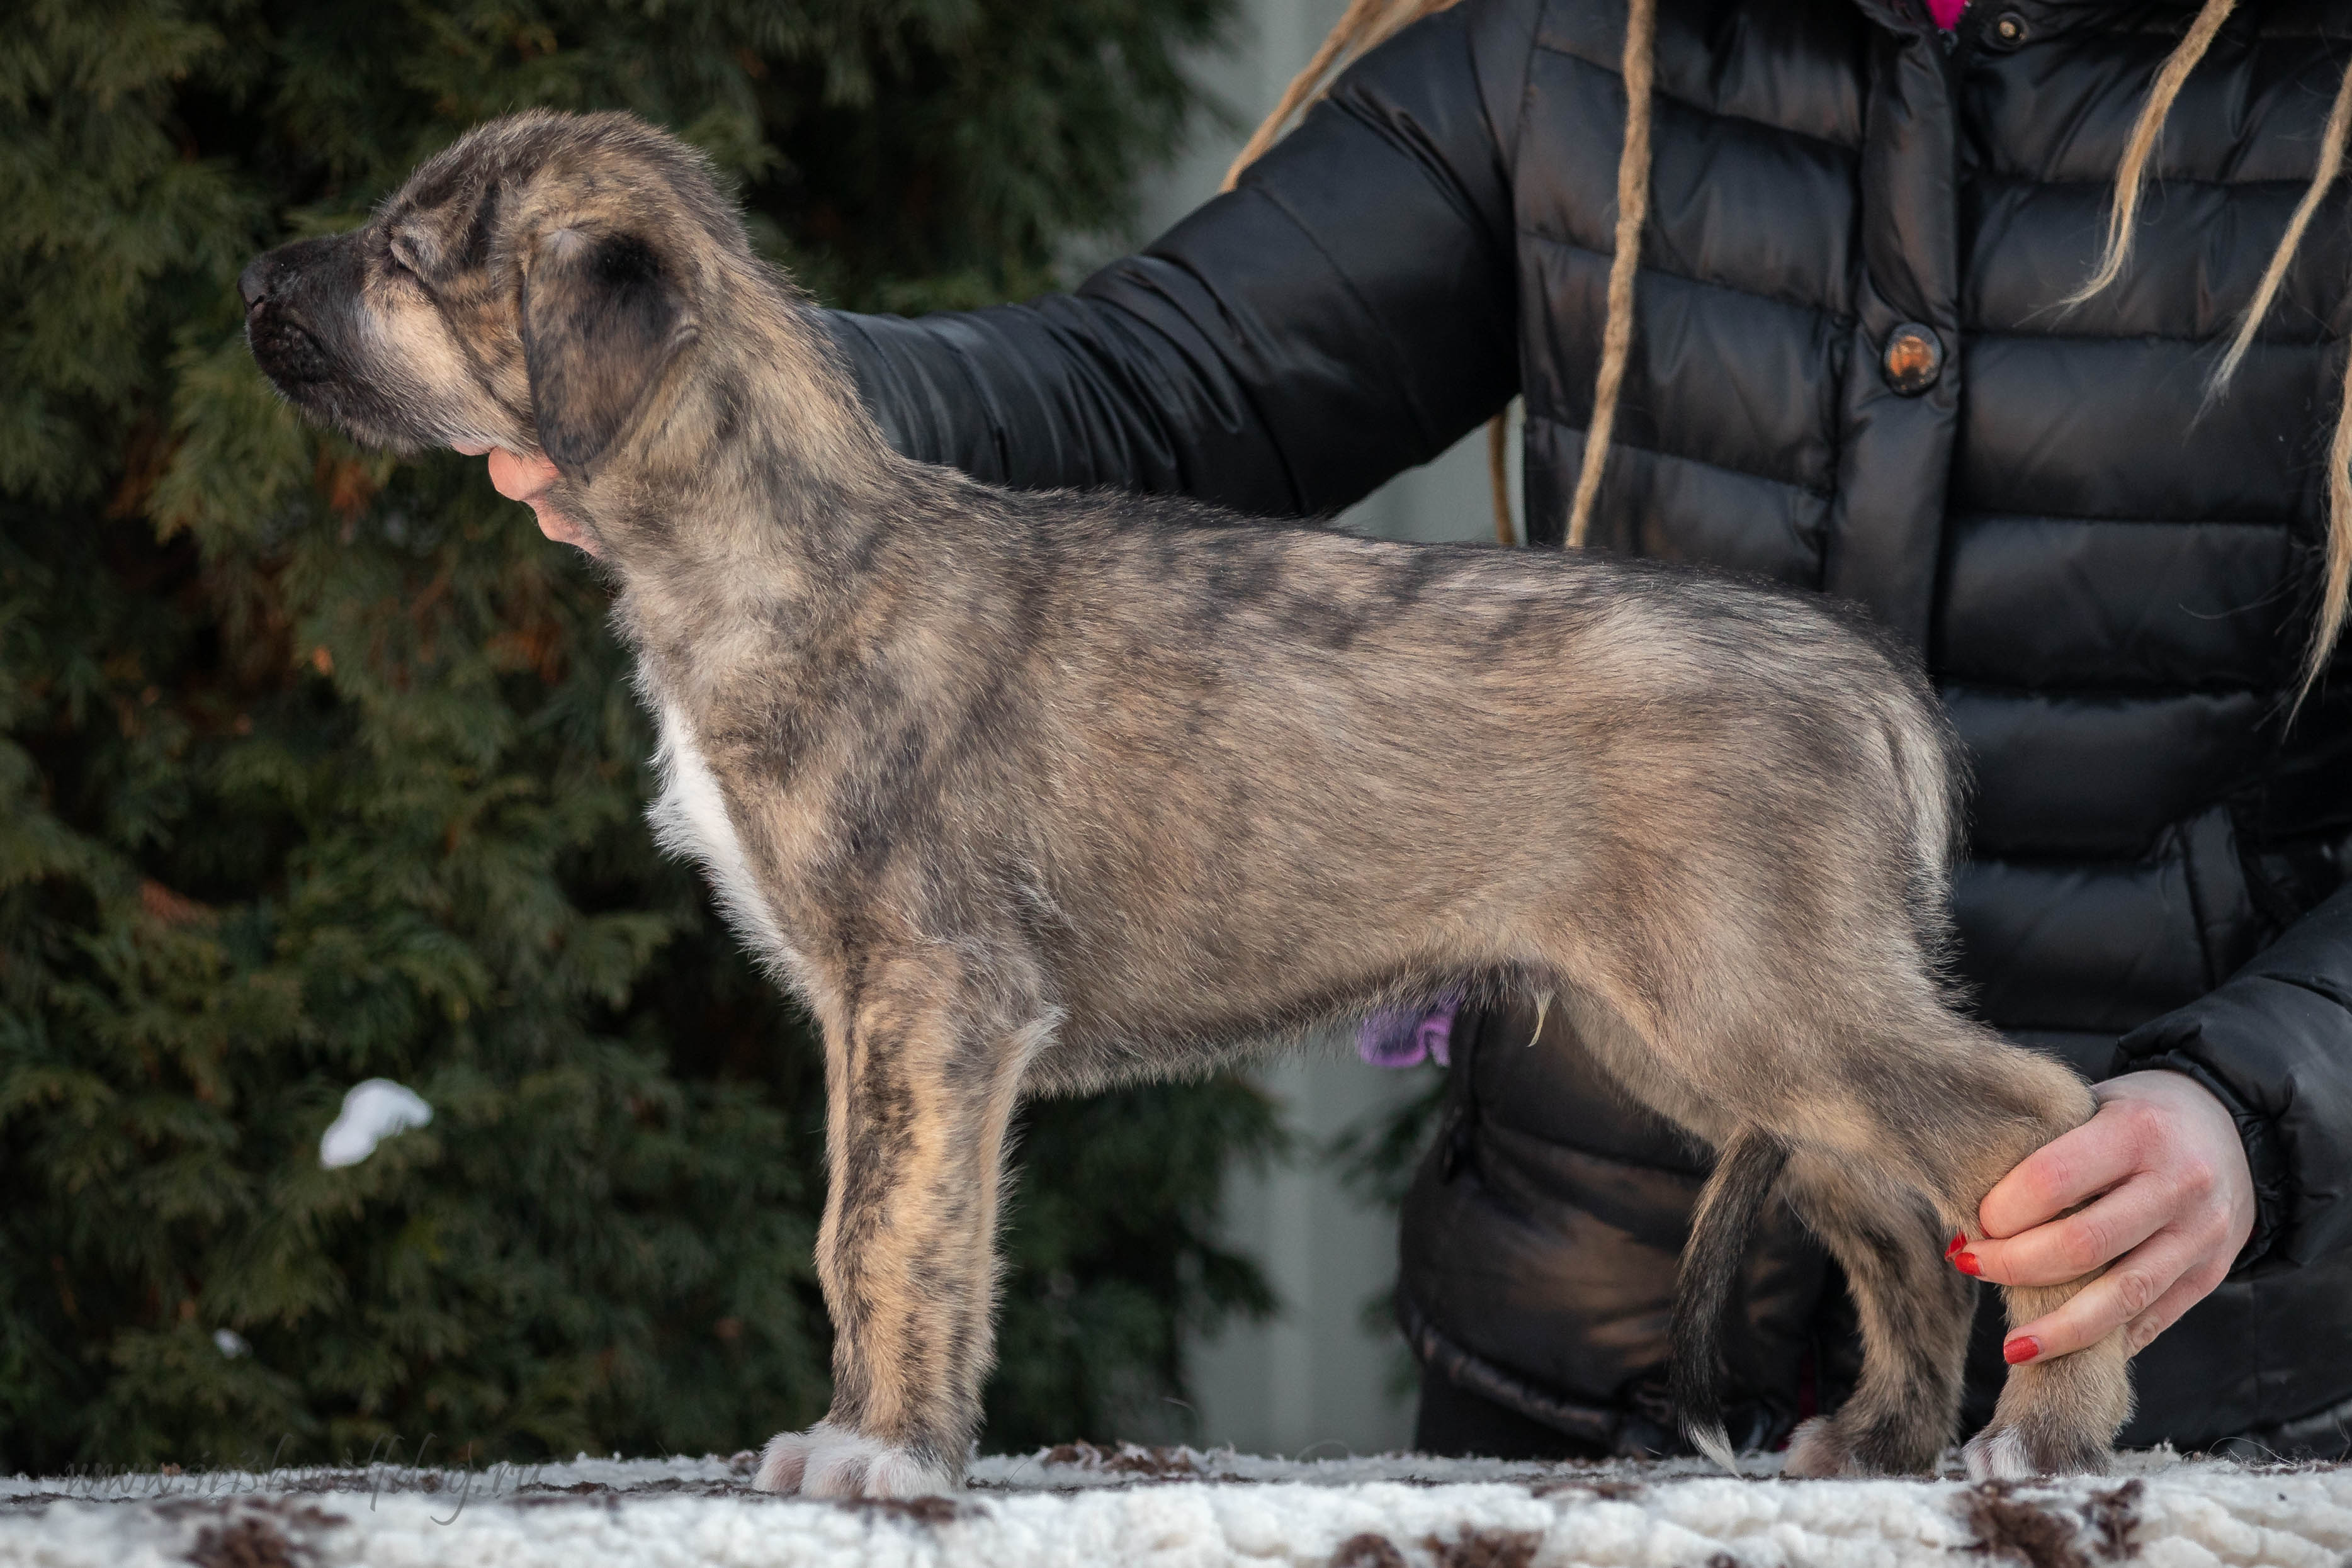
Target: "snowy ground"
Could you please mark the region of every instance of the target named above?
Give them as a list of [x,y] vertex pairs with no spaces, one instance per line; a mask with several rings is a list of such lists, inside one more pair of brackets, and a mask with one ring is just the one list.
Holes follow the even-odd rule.
[[963,1497],[891,1504],[831,1504],[769,1498],[747,1490],[751,1456],[442,1471],[387,1468],[0,1480],[0,1564],[11,1568],[729,1568],[786,1564],[1055,1568],[1137,1563],[1161,1568],[1550,1568],[1581,1564],[1705,1568],[1955,1563],[2084,1568],[2105,1563],[2344,1565],[2352,1552],[2352,1467],[2256,1466],[2127,1455],[2113,1477],[2047,1486],[1972,1488],[1961,1481],[1788,1482],[1766,1474],[1727,1478],[1696,1461],[1589,1467],[1388,1458],[1299,1464],[1181,1449],[1075,1448],[979,1461]]

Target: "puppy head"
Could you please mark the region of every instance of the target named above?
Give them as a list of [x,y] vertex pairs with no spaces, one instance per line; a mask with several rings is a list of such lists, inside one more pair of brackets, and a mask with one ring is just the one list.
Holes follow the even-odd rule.
[[289,245],[256,259],[240,277],[250,348],[260,368],[298,408],[365,444],[410,453],[429,446],[544,452],[571,480],[591,480],[661,393],[666,379],[695,345],[698,299],[750,252],[739,224],[694,151],[625,114],[575,116],[533,111],[485,124],[426,163],[356,232]]

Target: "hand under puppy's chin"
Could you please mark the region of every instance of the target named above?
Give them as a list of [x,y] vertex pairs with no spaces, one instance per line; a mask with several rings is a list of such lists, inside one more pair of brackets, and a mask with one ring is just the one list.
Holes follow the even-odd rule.
[[529,500],[542,533],[551,541],[572,545],[594,558],[600,553],[583,529],[572,519],[551,505],[533,497]]
[[542,455],[525,456],[502,448],[453,444],[454,449],[469,455],[488,455],[489,478],[501,496],[530,506],[544,536],[556,542],[572,545],[593,557],[599,553],[586,533],[576,522],[542,497],[560,475],[555,465]]

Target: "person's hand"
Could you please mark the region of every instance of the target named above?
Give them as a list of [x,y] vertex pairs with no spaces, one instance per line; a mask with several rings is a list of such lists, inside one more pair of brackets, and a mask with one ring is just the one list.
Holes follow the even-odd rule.
[[542,455],[525,456],[499,448],[459,446],[456,449],[469,455],[488,455],[489,478],[500,495],[530,506],[544,535],[552,540],[572,545],[594,557],[598,552],[584,530],[544,497],[560,475],[555,465]]
[[1964,1271],[2006,1286],[2062,1284],[2109,1262],[2109,1270],[2052,1312],[2011,1330],[2003,1352],[2013,1364],[2084,1349],[2126,1324],[2129,1347],[2136,1354],[2222,1281],[2250,1235],[2256,1216],[2252,1177],[2236,1125],[2222,1103],[2195,1081],[2180,1073],[2148,1070],[2095,1085],[2099,1106],[2091,1121],[2036,1151],[1994,1186],[1979,1209],[1987,1239],[1957,1252],[1952,1261]]

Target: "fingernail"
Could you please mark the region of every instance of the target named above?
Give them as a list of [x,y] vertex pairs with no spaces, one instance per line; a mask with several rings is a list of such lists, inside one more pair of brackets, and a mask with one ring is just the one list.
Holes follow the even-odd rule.
[[1947,1246],[1946,1254],[1948,1259],[1958,1252],[1967,1245],[1967,1239],[1964,1233],[1957,1234]]
[[1980,1273],[1980,1266],[1979,1261],[1970,1251],[1962,1250],[1951,1259],[1953,1264],[1963,1273],[1971,1277],[1978,1277]]
[[2005,1361],[2011,1364],[2017,1364],[2032,1360],[2040,1355],[2042,1348],[2034,1336],[2021,1335],[2005,1342],[2003,1352]]

